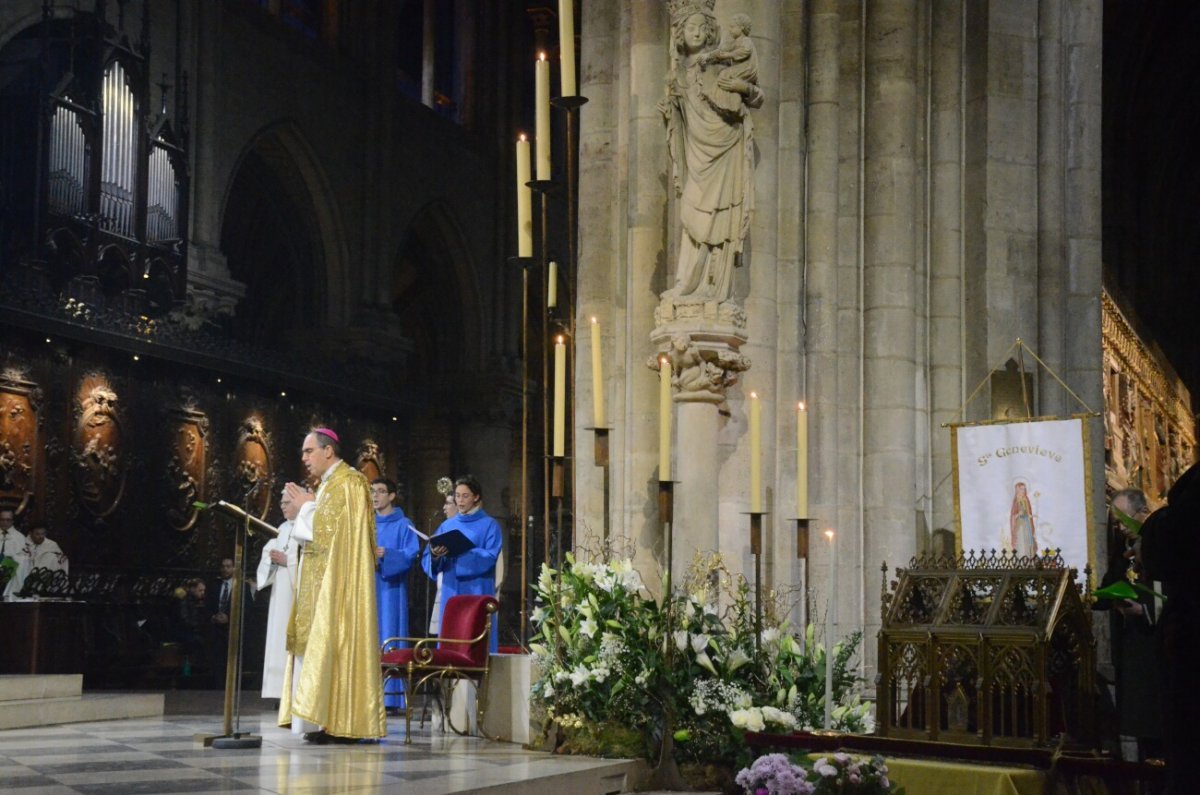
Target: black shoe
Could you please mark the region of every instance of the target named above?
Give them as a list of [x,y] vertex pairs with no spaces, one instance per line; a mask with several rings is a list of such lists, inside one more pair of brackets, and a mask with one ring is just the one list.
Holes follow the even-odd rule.
[[310,743],[320,745],[328,744],[336,740],[333,737],[322,730],[308,732],[303,734],[304,741]]
[[357,738],[344,737],[327,734],[328,742],[336,744],[357,744],[361,741]]

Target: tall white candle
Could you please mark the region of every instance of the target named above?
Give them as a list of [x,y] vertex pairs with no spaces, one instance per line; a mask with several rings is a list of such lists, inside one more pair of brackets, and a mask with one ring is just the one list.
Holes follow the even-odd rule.
[[541,53],[535,64],[535,127],[536,175],[538,180],[551,180],[551,154],[549,66],[545,53]]
[[592,367],[592,379],[594,408],[593,425],[597,428],[604,427],[605,419],[602,365],[601,334],[600,325],[596,317],[591,317],[591,345]]
[[516,173],[518,244],[518,257],[532,257],[533,251],[532,216],[532,193],[528,185],[531,179],[530,146],[525,134],[521,134],[516,143]]
[[548,266],[547,285],[547,308],[552,309],[557,307],[558,299],[558,267],[556,261],[551,261]]
[[576,95],[575,39],[574,34],[574,0],[559,0],[559,21],[561,96],[565,97]]
[[808,519],[808,469],[807,458],[808,436],[808,419],[805,402],[799,402],[797,416],[797,469],[796,473],[797,483],[797,518]]
[[836,601],[836,555],[835,532],[831,529],[824,532],[829,542],[828,559],[829,563],[828,574],[828,595],[825,622],[825,638],[826,656],[824,728],[829,731],[832,727],[833,691],[833,620]]
[[761,406],[756,392],[751,392],[749,407],[750,461],[750,512],[757,513],[762,512],[761,479]]
[[672,420],[671,379],[672,373],[669,359],[665,356],[660,356],[659,362],[660,368],[659,408],[660,412],[659,443],[659,481],[671,481],[671,461],[670,446]]
[[566,352],[564,336],[557,336],[555,345],[553,427],[553,448],[552,453],[554,457],[563,457],[565,453],[566,373]]

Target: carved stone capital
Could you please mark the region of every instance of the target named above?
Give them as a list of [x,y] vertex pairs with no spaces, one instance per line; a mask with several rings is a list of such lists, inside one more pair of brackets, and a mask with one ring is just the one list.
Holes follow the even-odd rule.
[[650,336],[658,352],[647,360],[647,366],[658,370],[659,357],[665,355],[671,362],[675,401],[720,404],[726,401],[726,389],[738,382],[738,374],[751,368],[751,360],[739,350],[748,338],[745,330],[746,318],[744,310],[732,301],[699,303],[677,303],[665,298],[655,311],[656,327]]

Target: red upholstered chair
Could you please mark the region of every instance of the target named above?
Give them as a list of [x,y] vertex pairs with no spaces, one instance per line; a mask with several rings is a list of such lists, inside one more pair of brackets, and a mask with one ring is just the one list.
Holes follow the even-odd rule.
[[[458,595],[450,598],[444,606],[439,637],[422,639],[397,637],[385,640],[381,649],[381,663],[384,682],[395,677],[405,681],[406,744],[411,743],[412,696],[421,686],[433,680],[443,686],[447,680],[469,680],[477,686],[477,725],[482,726],[486,708],[486,690],[483,686],[489,667],[489,641],[493,617],[499,608],[495,597],[478,595]],[[442,700],[445,720],[457,734],[466,734],[451,723],[448,698]],[[413,644],[408,648],[398,648],[404,641]]]

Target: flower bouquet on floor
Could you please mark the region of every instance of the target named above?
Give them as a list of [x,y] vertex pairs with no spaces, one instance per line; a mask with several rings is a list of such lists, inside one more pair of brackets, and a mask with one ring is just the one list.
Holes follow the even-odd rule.
[[774,592],[764,595],[762,633],[757,637],[752,591],[744,577],[730,575],[716,555],[699,557],[678,585],[654,599],[629,558],[597,563],[579,561],[569,554],[561,571],[544,566],[535,585],[534,633],[530,645],[535,664],[532,705],[546,716],[547,731],[555,730],[559,752],[628,756],[639,748],[642,757],[661,764],[664,751],[680,765],[696,768],[706,787],[733,787],[733,771],[752,759],[744,738],[747,731],[789,733],[823,721],[825,666],[833,666],[835,729],[850,732],[871,730],[871,704],[860,701],[853,661],[860,638],[856,633],[826,652],[810,626],[803,635],[793,634],[782,616],[788,615],[787,594]]

